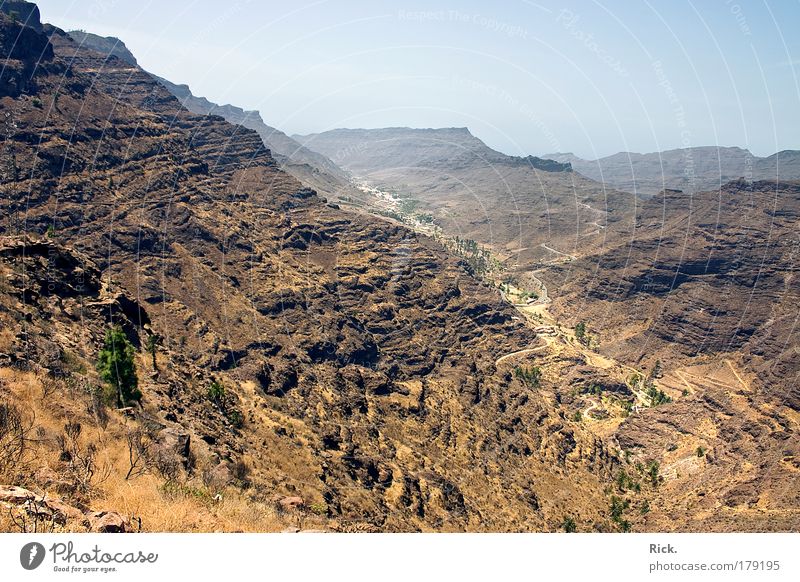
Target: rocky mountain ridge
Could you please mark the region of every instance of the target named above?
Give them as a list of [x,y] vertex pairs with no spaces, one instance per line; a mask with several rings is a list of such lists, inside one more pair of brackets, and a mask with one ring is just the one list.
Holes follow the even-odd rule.
[[718,190],[730,181],[742,178],[750,181],[765,180],[779,181],[800,179],[800,152],[791,150],[782,151],[763,158],[753,155],[749,150],[737,147],[703,146],[643,154],[639,153],[622,152],[595,160],[586,160],[569,153],[548,154],[544,157],[572,164],[573,168],[585,176],[614,188],[649,198],[666,189],[676,189],[691,193],[712,190]]
[[[220,105],[202,97],[195,96],[187,84],[177,84],[156,75],[152,76],[178,99],[183,106],[192,112],[201,115],[219,115],[229,122],[256,131],[273,156],[283,169],[303,183],[328,196],[342,195],[346,196],[355,194],[349,175],[325,157],[304,147],[281,131],[266,124],[258,111],[246,110],[231,104]],[[119,58],[129,64],[136,66],[137,62],[135,57],[120,39],[109,37],[105,38],[83,31],[71,31],[67,33],[79,44],[95,52]]]

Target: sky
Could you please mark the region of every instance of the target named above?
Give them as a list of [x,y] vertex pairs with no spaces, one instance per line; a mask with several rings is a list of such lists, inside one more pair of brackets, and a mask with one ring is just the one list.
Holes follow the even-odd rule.
[[512,0],[489,2],[470,1],[296,0],[284,2],[253,0],[39,0],[43,20],[65,29],[77,29],[122,39],[146,70],[190,87],[195,95],[261,112],[265,122],[290,134],[314,133],[340,127],[467,127],[490,146],[514,156],[568,151],[590,160],[621,151],[647,152],[702,145],[740,146],[762,156],[786,149],[800,149],[800,0],[772,1],[741,0],[545,1]]

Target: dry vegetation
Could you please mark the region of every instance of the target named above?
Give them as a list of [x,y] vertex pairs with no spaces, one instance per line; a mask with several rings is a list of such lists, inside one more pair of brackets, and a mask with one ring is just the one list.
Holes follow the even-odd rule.
[[[268,499],[257,499],[254,493],[232,486],[215,486],[198,467],[188,475],[164,475],[164,469],[144,462],[126,479],[131,467],[130,437],[144,430],[140,421],[116,410],[97,407],[97,403],[75,379],[57,380],[10,368],[0,368],[0,440],[2,447],[0,458],[0,483],[22,486],[37,493],[59,498],[80,509],[110,508],[130,517],[134,530],[157,532],[196,531],[234,531],[267,532],[309,525],[301,513],[281,515],[274,502]],[[0,531],[16,531],[34,526],[31,519],[23,526],[23,512],[9,506],[0,511]],[[65,524],[40,523],[37,527],[50,531],[86,531],[79,522],[69,521]]]

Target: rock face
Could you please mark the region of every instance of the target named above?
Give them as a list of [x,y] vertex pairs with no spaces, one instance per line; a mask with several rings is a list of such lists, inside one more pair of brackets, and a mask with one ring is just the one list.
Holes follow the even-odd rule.
[[659,460],[662,483],[650,501],[651,508],[662,508],[644,517],[643,527],[672,530],[795,529],[798,503],[797,474],[800,363],[796,322],[800,288],[797,283],[797,226],[800,215],[800,182],[729,182],[719,190],[689,194],[674,190],[662,192],[641,207],[634,232],[609,232],[609,249],[574,261],[567,266],[552,266],[542,274],[554,299],[552,310],[573,325],[582,320],[599,333],[600,351],[653,374],[659,359],[658,385],[669,393],[674,402],[636,413],[620,425],[615,435],[620,447],[634,455]]
[[[590,318],[606,322],[606,349],[635,361],[645,354],[677,351],[689,357],[707,353],[741,355],[750,369],[759,373],[764,389],[800,410],[798,386],[800,363],[795,348],[800,342],[794,322],[800,291],[796,276],[797,222],[800,217],[800,184],[789,182],[757,182],[733,181],[719,190],[692,195],[668,190],[646,203],[641,210],[633,240],[626,232],[615,248],[570,264],[570,274],[563,268],[550,269],[560,293],[555,305],[564,313],[576,302],[582,305],[581,311]],[[633,323],[640,331],[634,335],[622,331]],[[588,272],[603,273],[598,278],[587,277]]]
[[29,88],[34,70],[39,66],[52,70],[50,63],[53,57],[53,48],[42,31],[42,25],[39,19],[39,10],[35,4],[19,1],[11,1],[0,4],[0,53],[3,57],[4,64],[0,73],[0,97],[7,96],[16,97]]
[[114,37],[104,37],[84,31],[75,30],[67,32],[71,38],[81,46],[99,53],[115,57],[133,66],[138,66],[136,58],[130,51],[122,40]]
[[421,129],[401,128],[378,129],[339,129],[317,134],[293,137],[308,148],[318,151],[369,184],[415,201],[430,214],[445,233],[474,240],[493,249],[495,253],[513,265],[528,266],[602,247],[605,229],[619,223],[630,224],[636,197],[603,186],[571,171],[570,163],[531,157],[514,157],[493,150],[464,128]]
[[785,150],[766,157],[759,157],[742,148],[705,146],[672,150],[645,154],[622,152],[595,160],[586,160],[568,153],[549,154],[545,157],[572,165],[575,170],[588,177],[616,189],[637,194],[645,198],[650,198],[665,189],[680,190],[689,193],[711,190],[718,190],[728,182],[742,178],[750,180],[800,180],[800,151]]
[[[323,195],[352,195],[357,193],[352,185],[348,174],[326,157],[305,147],[279,130],[266,124],[258,111],[248,111],[231,104],[221,105],[214,103],[203,97],[195,96],[187,85],[173,83],[166,79],[153,75],[155,79],[180,101],[181,105],[193,113],[200,115],[217,115],[232,123],[250,129],[258,133],[262,140],[282,169],[305,184],[313,186]],[[127,48],[121,39],[110,37],[103,37],[83,31],[70,31],[68,35],[80,45],[95,52],[122,60],[129,65],[134,66],[138,64],[136,58]]]
[[[593,436],[563,420],[545,395],[525,390],[494,364],[500,355],[529,347],[537,339],[491,289],[478,282],[434,241],[383,221],[330,208],[312,191],[281,170],[257,133],[213,115],[193,115],[147,73],[129,63],[82,47],[61,30],[46,26],[36,42],[52,46],[59,75],[40,67],[33,74],[34,95],[3,95],[0,107],[9,123],[2,163],[15,169],[4,180],[0,202],[0,227],[5,235],[0,254],[5,283],[0,314],[17,365],[55,373],[64,366],[64,352],[91,363],[111,322],[122,326],[133,345],[141,349],[150,330],[163,337],[160,356],[170,363],[140,383],[146,424],[162,436],[161,445],[205,460],[209,466],[225,466],[225,480],[306,500],[350,528],[367,527],[385,530],[540,530],[557,528],[569,510],[600,529],[607,525],[604,488],[616,461]],[[4,19],[3,28],[18,26]]]

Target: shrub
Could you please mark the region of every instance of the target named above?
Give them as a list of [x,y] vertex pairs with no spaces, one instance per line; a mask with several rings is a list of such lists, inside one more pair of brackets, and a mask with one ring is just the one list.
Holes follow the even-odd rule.
[[241,412],[237,410],[231,410],[227,415],[228,420],[234,428],[241,429],[244,425],[244,418]]
[[138,388],[138,379],[136,374],[134,358],[135,354],[135,349],[129,341],[121,327],[116,326],[106,331],[104,345],[98,356],[97,369],[103,381],[116,390],[117,404],[121,406],[126,406],[131,403],[141,400],[142,395]]
[[17,408],[10,404],[0,404],[0,478],[6,478],[11,479],[16,478],[16,473],[25,453],[27,446],[26,428],[21,414]]
[[697,457],[702,457],[704,456],[706,451],[705,451],[704,447],[700,446],[698,446],[696,450],[696,453]]
[[214,402],[219,405],[224,400],[225,396],[225,390],[224,385],[220,382],[213,380],[209,387],[207,394],[208,398]]
[[565,516],[561,526],[566,533],[573,533],[577,531],[576,523],[574,519],[570,516]]
[[671,402],[671,398],[664,393],[663,390],[658,390],[654,384],[650,384],[647,390],[647,394],[650,400],[651,407],[654,407],[663,404]]
[[647,475],[651,483],[654,487],[658,485],[659,481],[659,475],[660,467],[658,461],[651,461],[647,468]]
[[514,376],[526,385],[532,388],[538,388],[540,385],[541,377],[542,373],[540,368],[535,366],[530,368],[525,368],[521,366],[517,366],[514,370]]
[[156,355],[158,346],[163,342],[163,338],[159,334],[151,333],[147,338],[146,344],[146,348],[147,352],[151,355],[153,369],[156,370],[157,366]]
[[610,514],[612,521],[621,525],[623,520],[622,521],[623,512],[629,507],[630,503],[628,500],[620,498],[616,496],[611,496]]

